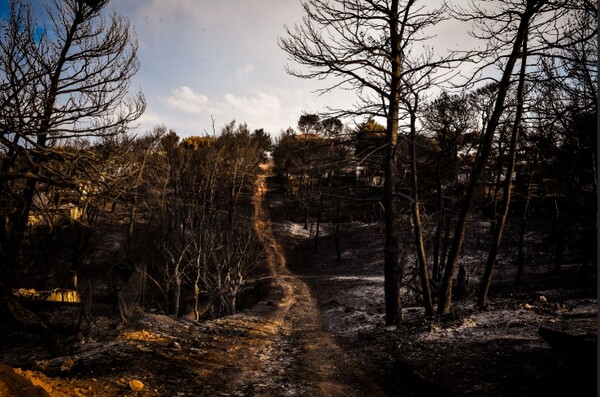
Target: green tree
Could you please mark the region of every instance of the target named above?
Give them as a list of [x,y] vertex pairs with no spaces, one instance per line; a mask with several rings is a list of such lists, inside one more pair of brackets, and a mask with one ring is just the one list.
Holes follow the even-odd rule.
[[298,121],[298,130],[303,134],[318,134],[320,131],[321,123],[320,116],[316,114],[303,113],[300,117]]
[[384,149],[386,145],[385,136],[386,127],[378,123],[373,118],[369,118],[357,126],[354,135],[354,150],[359,166],[361,176],[364,183],[371,184],[378,178],[383,177],[382,157]]

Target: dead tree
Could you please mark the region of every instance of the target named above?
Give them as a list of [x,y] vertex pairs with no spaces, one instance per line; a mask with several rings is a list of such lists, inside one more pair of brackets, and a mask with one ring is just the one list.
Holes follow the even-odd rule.
[[504,179],[503,186],[502,207],[499,215],[496,220],[493,237],[485,267],[484,274],[481,280],[478,299],[478,305],[480,309],[485,309],[487,305],[488,294],[491,283],[492,275],[497,255],[507,218],[511,200],[513,181],[520,131],[522,127],[522,119],[524,110],[525,92],[525,82],[527,62],[527,31],[522,44],[521,61],[518,85],[516,94],[517,106],[513,122],[511,134],[507,168]]
[[[496,129],[505,109],[504,103],[510,86],[514,67],[521,54],[521,50],[528,28],[543,12],[553,8],[547,0],[528,0],[524,4],[506,0],[503,4],[504,9],[486,10],[477,7],[470,13],[464,13],[459,15],[466,20],[482,23],[481,30],[473,33],[489,40],[496,38],[495,50],[500,51],[505,47],[511,45],[511,49],[509,53],[493,59],[487,66],[502,62],[503,66],[502,76],[498,85],[498,92],[492,113],[485,129],[475,163],[470,174],[466,189],[465,196],[455,228],[454,235],[448,256],[439,293],[438,313],[443,314],[450,311],[452,300],[452,287],[464,240],[468,219],[471,212],[478,183],[490,155]],[[504,35],[499,35],[496,29],[503,29]],[[506,30],[507,24],[513,30]]]
[[4,94],[0,99],[0,143],[10,155],[3,159],[0,194],[14,197],[15,212],[6,215],[1,235],[0,248],[3,259],[5,279],[10,280],[16,269],[18,256],[35,195],[40,181],[47,183],[62,183],[74,188],[77,181],[63,180],[63,175],[52,167],[51,158],[69,162],[70,155],[55,147],[77,138],[106,136],[124,132],[129,122],[136,120],[144,110],[144,96],[127,97],[130,79],[140,67],[136,55],[136,43],[127,20],[115,14],[108,19],[101,13],[104,2],[93,8],[79,0],[53,1],[48,10],[46,34],[40,36],[38,28],[45,25],[33,20],[28,2],[11,1],[9,18],[2,26],[2,39],[0,43],[0,84]]
[[396,184],[398,153],[398,134],[401,97],[406,94],[403,78],[410,68],[420,65],[407,65],[405,58],[415,44],[423,40],[423,30],[434,25],[442,19],[442,9],[426,11],[423,6],[417,6],[415,0],[382,2],[308,0],[303,3],[305,15],[302,25],[291,29],[286,27],[286,36],[278,42],[296,63],[309,67],[303,71],[288,69],[289,74],[306,79],[317,78],[331,82],[322,92],[326,92],[339,88],[353,89],[360,100],[355,109],[338,111],[338,115],[380,116],[386,118],[385,151],[383,158],[384,181],[382,202],[385,214],[384,251],[384,280],[386,324],[393,324],[401,319],[399,287],[400,277],[398,266],[400,257]]
[[[0,255],[2,288],[12,288],[18,270],[19,256],[28,220],[41,184],[58,184],[75,190],[82,181],[72,180],[53,165],[71,161],[73,155],[60,149],[66,143],[79,138],[108,136],[125,132],[129,123],[140,117],[146,105],[141,92],[131,98],[128,94],[130,79],[140,69],[136,53],[137,45],[128,20],[115,14],[105,17],[103,9],[107,2],[100,1],[92,7],[80,0],[57,0],[49,2],[43,21],[34,19],[30,1],[13,1],[10,5],[8,18],[0,24],[0,148],[8,155],[3,158],[0,171],[0,195],[3,199],[2,221],[0,228]],[[3,307],[9,311],[15,321],[25,326],[39,320],[31,320],[16,305],[8,304]],[[11,302],[11,293],[4,291],[2,296]],[[40,319],[38,330],[43,334],[45,330]]]

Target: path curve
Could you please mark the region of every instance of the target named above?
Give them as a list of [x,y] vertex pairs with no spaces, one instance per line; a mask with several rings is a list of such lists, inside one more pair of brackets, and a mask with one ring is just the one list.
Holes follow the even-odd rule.
[[[263,164],[256,182],[256,187],[253,201],[255,229],[265,245],[267,253],[267,263],[274,280],[274,288],[281,290],[282,296],[274,313],[274,318],[279,328],[271,343],[269,355],[261,369],[253,379],[252,391],[265,396],[293,395],[320,396],[384,396],[385,394],[380,388],[364,376],[356,365],[335,342],[329,333],[324,330],[320,318],[320,312],[307,284],[287,269],[284,251],[274,235],[269,215],[264,209],[265,196],[268,189],[267,179],[271,172],[272,164]],[[266,384],[262,386],[261,379],[273,379],[278,387],[274,389]]]

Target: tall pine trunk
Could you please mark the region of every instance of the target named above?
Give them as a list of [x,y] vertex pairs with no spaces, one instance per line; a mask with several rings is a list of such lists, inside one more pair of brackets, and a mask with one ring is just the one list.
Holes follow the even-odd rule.
[[[419,267],[419,272],[423,296],[423,303],[427,317],[433,315],[434,313],[427,261],[422,231],[418,182],[416,152],[416,111],[417,103],[410,115],[410,121],[411,129],[409,143],[411,170],[412,204],[413,220],[415,244],[417,252]],[[415,103],[418,99],[418,98],[415,99]]]
[[466,188],[465,197],[457,222],[444,273],[439,293],[438,314],[444,314],[450,311],[452,300],[452,289],[454,278],[463,244],[468,219],[471,211],[478,182],[490,154],[494,134],[504,109],[504,104],[514,66],[519,56],[529,21],[544,1],[529,0],[525,10],[520,16],[519,25],[511,53],[507,61],[498,89],[498,94],[493,111],[483,136],[480,150]]
[[517,270],[514,282],[515,285],[520,285],[524,281],[525,271],[525,256],[524,251],[525,235],[529,213],[531,198],[532,183],[534,174],[534,170],[531,170],[527,184],[525,202],[521,214],[518,239],[519,237],[517,252]]
[[441,252],[440,251],[442,241],[444,220],[445,216],[445,207],[444,203],[441,170],[441,166],[442,158],[441,160],[441,153],[436,165],[436,183],[437,193],[438,215],[438,220],[434,237],[433,254],[433,263],[432,276],[433,280],[438,281],[441,273],[441,264],[445,262],[440,256]]
[[384,190],[383,199],[385,232],[384,241],[384,275],[385,319],[386,325],[392,325],[402,320],[399,290],[400,276],[398,267],[399,255],[399,240],[397,224],[396,189],[398,128],[400,90],[401,80],[401,55],[400,42],[401,34],[398,30],[399,23],[398,16],[399,0],[392,0],[390,15],[391,74],[391,81],[386,130],[386,149],[384,155]]
[[501,209],[499,216],[496,220],[493,239],[491,244],[483,276],[481,280],[478,299],[478,305],[480,309],[485,309],[488,304],[488,295],[495,263],[507,218],[510,205],[512,190],[512,178],[515,167],[517,148],[521,126],[524,104],[524,97],[525,75],[527,63],[527,34],[525,34],[522,47],[521,65],[517,93],[517,107],[511,133],[511,138],[508,156],[508,163],[503,186],[503,199]]

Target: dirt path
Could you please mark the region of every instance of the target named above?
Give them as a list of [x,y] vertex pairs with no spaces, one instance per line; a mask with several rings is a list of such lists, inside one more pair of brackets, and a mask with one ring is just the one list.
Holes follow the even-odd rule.
[[[131,395],[130,381],[143,381],[143,390],[137,394],[150,397],[167,396],[308,396],[323,397],[381,396],[385,395],[360,369],[323,328],[318,308],[308,285],[287,269],[284,251],[275,238],[268,212],[263,211],[267,177],[271,171],[269,166],[263,166],[257,182],[255,195],[253,199],[255,228],[265,245],[272,284],[267,297],[254,306],[237,314],[202,322],[143,312],[126,324],[114,324],[112,318],[95,318],[94,336],[99,342],[89,342],[69,356],[39,361],[32,352],[25,354],[29,362],[22,371],[17,358],[11,366],[0,366],[0,396],[36,395],[58,397],[79,395],[105,397]],[[20,355],[18,348],[13,354],[4,356],[15,358]]]
[[[404,323],[390,329],[384,328],[381,261],[380,224],[351,226],[342,233],[345,249],[343,262],[336,261],[333,237],[323,238],[319,254],[305,256],[308,245],[302,243],[282,224],[271,222],[265,209],[266,179],[271,169],[264,167],[258,181],[253,203],[255,226],[265,244],[272,286],[259,303],[234,315],[199,322],[165,315],[140,312],[127,323],[122,323],[111,307],[105,305],[106,315],[96,314],[93,319],[91,338],[68,356],[50,358],[39,340],[0,321],[0,396],[101,397],[143,396],[148,397],[176,396],[181,397],[386,396],[370,379],[388,382],[389,395],[442,395],[431,392],[431,382],[425,383],[405,370],[414,368],[428,380],[460,395],[496,396],[501,395],[597,395],[597,378],[595,368],[571,362],[546,344],[537,334],[540,324],[597,340],[597,286],[583,282],[577,266],[560,274],[530,274],[529,285],[496,295],[494,307],[486,312],[474,311],[475,297],[456,302],[455,312],[450,316],[425,321],[422,307],[405,307]],[[142,391],[131,392],[133,380],[143,383]],[[397,356],[410,367],[395,367]],[[285,252],[277,239],[286,244]],[[282,236],[274,235],[279,228]]]
[[273,335],[264,364],[251,380],[243,386],[244,391],[266,396],[294,396],[298,395],[315,396],[372,396],[385,395],[381,389],[364,377],[357,366],[348,357],[323,328],[315,301],[307,284],[287,270],[284,252],[274,235],[268,215],[263,209],[264,196],[267,190],[266,179],[270,172],[269,165],[262,165],[262,172],[258,178],[254,200],[254,210],[255,226],[267,249],[268,265],[273,276],[275,289],[281,291],[281,300],[276,303],[277,307],[269,320],[277,326],[277,332]]

